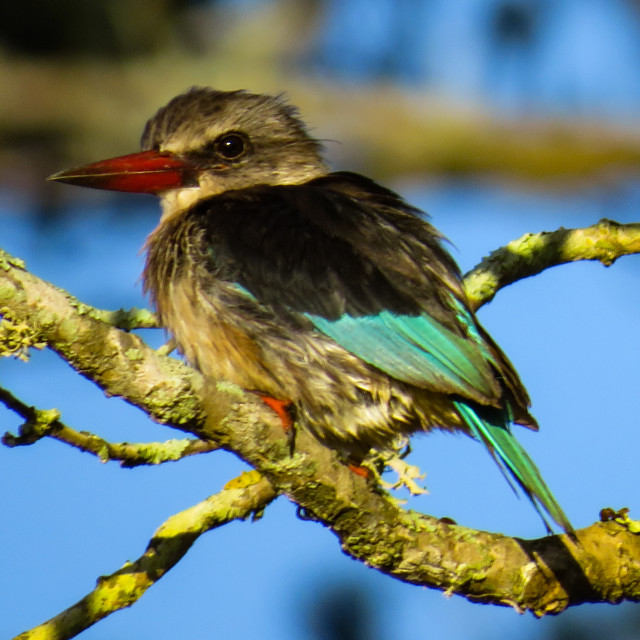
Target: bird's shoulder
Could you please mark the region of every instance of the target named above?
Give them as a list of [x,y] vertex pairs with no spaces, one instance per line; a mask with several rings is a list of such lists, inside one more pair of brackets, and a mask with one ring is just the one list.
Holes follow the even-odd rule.
[[239,283],[265,303],[284,304],[296,311],[315,313],[333,319],[343,314],[370,315],[384,310],[409,314],[428,313],[446,326],[458,331],[455,306],[451,304],[451,297],[464,300],[458,267],[444,247],[442,235],[413,207],[392,191],[363,176],[354,173],[336,172],[296,185],[261,185],[230,191],[202,200],[190,209],[188,217],[200,231],[201,240],[218,273]]

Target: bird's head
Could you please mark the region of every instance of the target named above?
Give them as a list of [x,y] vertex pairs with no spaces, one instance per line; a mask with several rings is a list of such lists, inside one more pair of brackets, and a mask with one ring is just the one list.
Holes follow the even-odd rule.
[[184,209],[203,197],[212,196],[228,190],[244,188],[259,184],[298,184],[327,173],[327,168],[320,155],[320,144],[309,135],[296,110],[280,97],[237,91],[226,92],[205,88],[195,88],[174,98],[147,122],[141,141],[142,152],[113,158],[54,174],[49,179],[84,186],[121,191],[156,194],[161,197],[165,216]]

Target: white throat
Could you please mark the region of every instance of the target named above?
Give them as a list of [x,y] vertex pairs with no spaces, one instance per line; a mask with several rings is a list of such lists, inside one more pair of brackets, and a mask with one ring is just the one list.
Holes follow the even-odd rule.
[[185,188],[172,190],[163,193],[160,198],[160,202],[162,208],[161,223],[173,217],[177,214],[189,208],[197,202],[207,195],[200,187]]

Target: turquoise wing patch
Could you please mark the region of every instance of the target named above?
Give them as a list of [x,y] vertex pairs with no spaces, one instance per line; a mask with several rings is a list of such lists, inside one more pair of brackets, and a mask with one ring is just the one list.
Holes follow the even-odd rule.
[[305,314],[318,330],[330,337],[350,352],[396,379],[424,388],[484,400],[495,397],[499,390],[492,371],[490,354],[484,349],[472,319],[467,315],[466,319],[472,326],[476,336],[468,329],[469,336],[465,338],[457,335],[425,314],[414,316],[396,315],[386,310],[376,315],[355,317],[346,314],[334,321],[312,314]]

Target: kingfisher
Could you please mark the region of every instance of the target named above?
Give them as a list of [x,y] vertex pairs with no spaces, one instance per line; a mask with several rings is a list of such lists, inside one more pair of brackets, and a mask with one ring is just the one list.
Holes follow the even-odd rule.
[[88,187],[158,195],[162,211],[159,223],[147,238],[143,281],[161,322],[175,340],[186,360],[210,381],[227,380],[256,393],[277,412],[286,427],[291,419],[349,460],[360,461],[373,449],[386,449],[398,436],[437,429],[463,432],[483,444],[508,479],[514,479],[550,529],[546,515],[568,533],[572,526],[533,462],[511,432],[514,423],[535,430],[538,425],[529,412],[530,399],[512,364],[478,321],[465,293],[459,268],[444,246],[444,239],[421,212],[392,191],[357,173],[330,170],[324,160],[320,142],[312,137],[297,110],[284,97],[195,87],[169,101],[147,122],[141,140],[142,151],[54,174],[52,180]]

